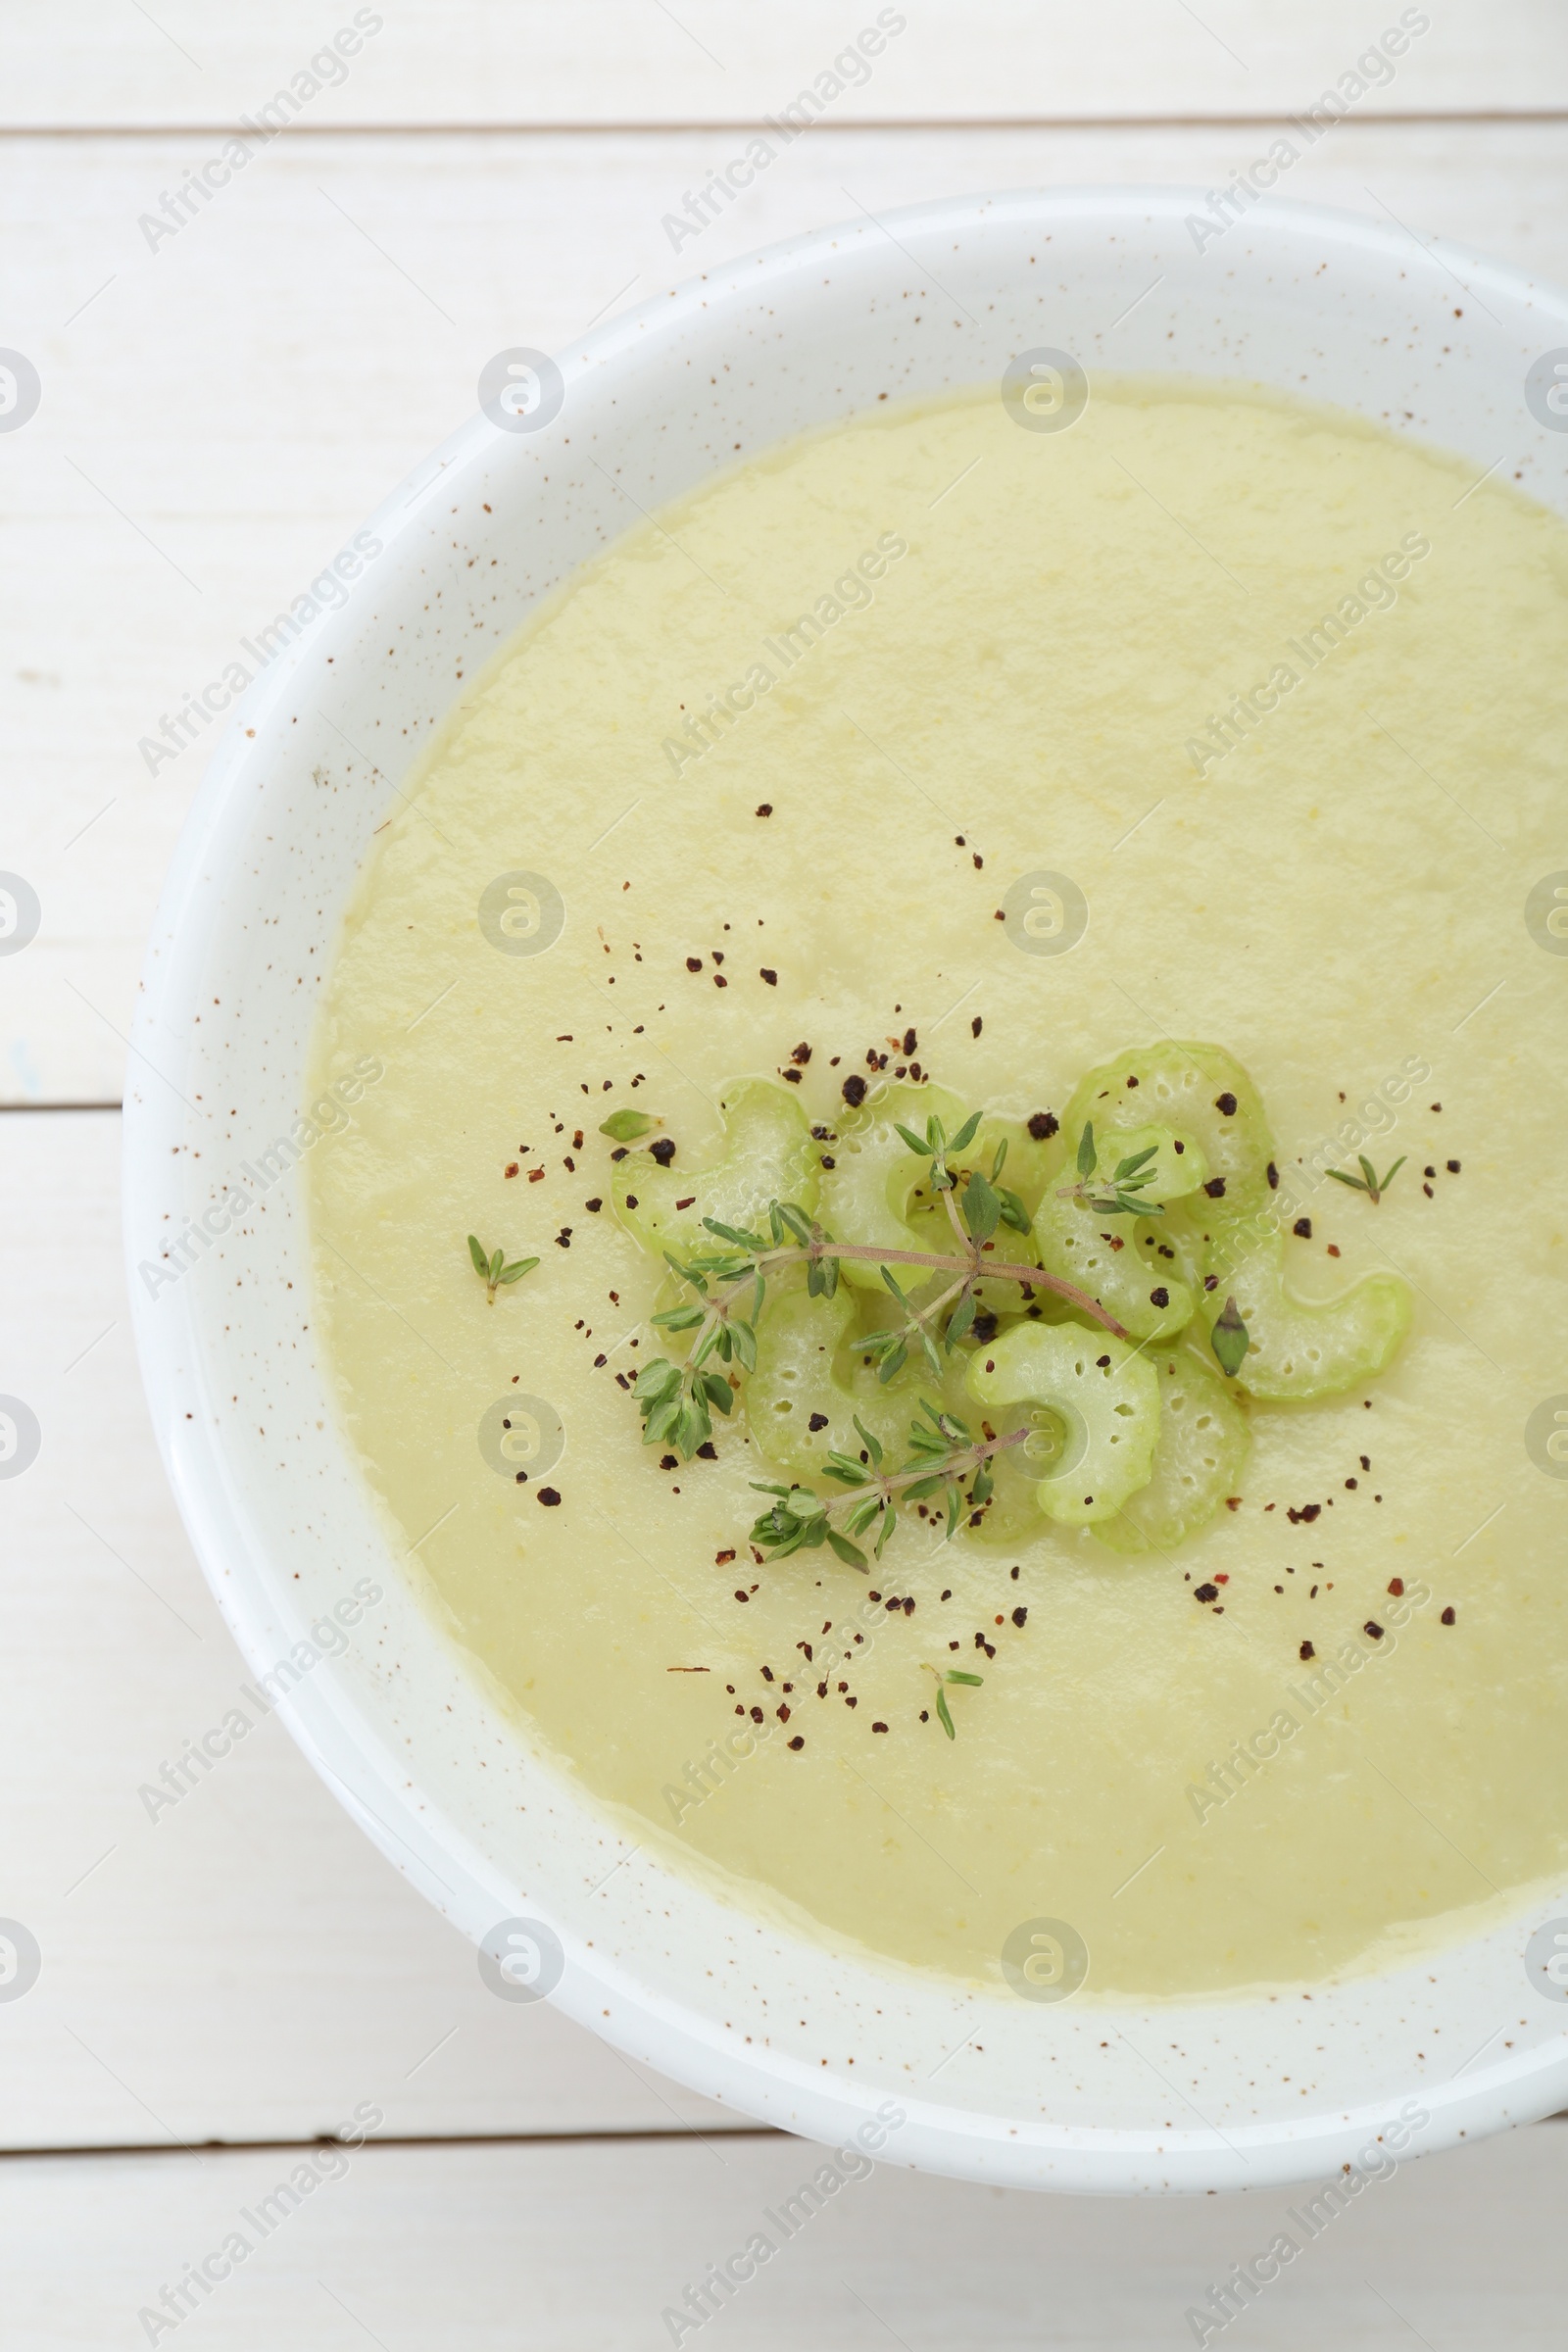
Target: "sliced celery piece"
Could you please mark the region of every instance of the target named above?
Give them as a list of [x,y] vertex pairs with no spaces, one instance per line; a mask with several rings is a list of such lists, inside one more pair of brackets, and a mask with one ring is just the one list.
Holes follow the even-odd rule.
[[1210,1519],[1226,1497],[1237,1492],[1251,1438],[1246,1413],[1230,1394],[1216,1366],[1206,1366],[1188,1347],[1178,1350],[1149,1350],[1159,1393],[1160,1422],[1150,1482],[1130,1496],[1118,1516],[1096,1526],[1096,1539],[1120,1554],[1139,1554],[1150,1550],[1172,1551]]
[[[958,1099],[940,1087],[895,1084],[874,1101],[841,1118],[832,1153],[837,1165],[823,1177],[819,1220],[838,1242],[945,1252],[956,1247],[946,1211],[914,1230],[908,1221],[912,1210],[928,1204],[930,1160],[912,1151],[896,1131],[900,1123],[923,1137],[929,1117],[936,1115],[949,1135],[959,1132],[968,1114]],[[861,1290],[883,1290],[882,1274],[876,1263],[842,1260],[842,1277]],[[923,1279],[921,1269],[893,1269],[906,1291]]]
[[758,1330],[758,1364],[746,1383],[745,1398],[749,1430],[768,1468],[830,1494],[834,1485],[820,1486],[827,1454],[834,1449],[858,1458],[865,1444],[854,1426],[857,1415],[884,1446],[890,1469],[901,1465],[907,1450],[907,1432],[923,1396],[944,1403],[946,1390],[960,1397],[964,1357],[956,1357],[944,1383],[932,1382],[924,1363],[908,1367],[886,1385],[857,1363],[852,1338],[859,1323],[858,1295],[842,1288],[830,1299],[794,1291],[773,1296]]
[[[1041,1266],[1094,1296],[1138,1340],[1174,1338],[1195,1312],[1196,1295],[1166,1235],[1164,1216],[1136,1217],[1093,1205],[1118,1193],[1117,1168],[1128,1166],[1127,1184],[1138,1188],[1124,1196],[1154,1206],[1195,1192],[1208,1175],[1206,1156],[1193,1138],[1161,1125],[1147,1124],[1120,1132],[1109,1126],[1095,1135],[1096,1164],[1092,1173],[1076,1178],[1077,1162],[1070,1158],[1048,1187],[1034,1218],[1033,1233]],[[1069,1141],[1076,1152],[1075,1130],[1068,1129]]]
[[636,1152],[613,1167],[612,1196],[619,1221],[657,1257],[668,1251],[681,1258],[721,1250],[725,1245],[707,1231],[702,1220],[708,1216],[740,1229],[767,1230],[762,1222],[773,1200],[793,1202],[808,1214],[815,1208],[819,1180],[818,1153],[802,1107],[786,1087],[756,1077],[729,1085],[718,1103],[726,1125],[724,1153],[709,1168],[697,1171],[662,1167],[645,1152]]
[[1048,1517],[1067,1525],[1093,1525],[1112,1517],[1150,1478],[1159,1427],[1159,1381],[1145,1355],[1109,1335],[1077,1325],[1023,1322],[980,1349],[970,1360],[966,1383],[969,1396],[985,1408],[1029,1402],[1045,1407],[1062,1426],[1064,1439],[1059,1463],[1035,1486],[1036,1500]]
[[1152,1119],[1194,1138],[1209,1163],[1203,1214],[1213,1218],[1249,1214],[1266,1205],[1273,1196],[1268,1174],[1276,1151],[1258,1091],[1239,1061],[1225,1050],[1208,1044],[1164,1041],[1128,1051],[1089,1071],[1074,1091],[1062,1119],[1063,1132],[1076,1143],[1086,1123],[1093,1123],[1096,1139],[1140,1128]]
[[1282,1238],[1276,1231],[1239,1250],[1228,1247],[1223,1232],[1212,1239],[1207,1259],[1216,1287],[1200,1298],[1201,1325],[1210,1331],[1232,1297],[1248,1334],[1248,1348],[1237,1374],[1237,1385],[1251,1396],[1272,1401],[1300,1401],[1335,1395],[1363,1384],[1387,1367],[1409,1326],[1412,1300],[1408,1286],[1396,1276],[1374,1273],[1333,1300],[1316,1304],[1293,1298],[1285,1287]]

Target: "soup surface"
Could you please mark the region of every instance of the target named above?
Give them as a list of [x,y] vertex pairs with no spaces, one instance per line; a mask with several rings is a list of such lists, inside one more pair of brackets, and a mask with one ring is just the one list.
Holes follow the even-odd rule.
[[[1568,1670],[1562,1441],[1531,1415],[1562,1386],[1562,916],[1537,887],[1563,863],[1568,533],[1496,477],[1336,416],[1243,391],[1123,384],[1059,432],[1023,429],[993,393],[878,414],[749,461],[617,543],[472,681],[371,851],[322,997],[312,1095],[360,1063],[382,1069],[308,1170],[321,1338],[348,1429],[410,1570],[535,1742],[650,1844],[745,1906],[910,1967],[991,1984],[1020,1922],[1065,1921],[1083,1996],[1184,1996],[1318,1982],[1448,1940],[1568,1861]],[[1087,1071],[1200,1046],[1230,1055],[1262,1094],[1278,1179],[1270,1203],[1288,1294],[1322,1302],[1374,1276],[1410,1310],[1382,1366],[1331,1395],[1251,1397],[1220,1373],[1201,1312],[1166,1352],[1200,1364],[1241,1437],[1204,1523],[1175,1541],[1044,1516],[1017,1476],[948,1543],[938,1498],[905,1505],[885,1553],[859,1568],[821,1545],[775,1559],[749,1532],[802,1427],[776,1384],[749,1419],[744,1391],[692,1459],[644,1439],[631,1382],[689,1342],[651,1322],[679,1293],[627,1204],[733,1147],[743,1079],[797,1107],[825,1226],[871,1121],[925,1095],[1012,1123],[1006,1167],[1028,1207],[1077,1179],[1069,1105]],[[770,1312],[839,1314],[817,1368],[838,1406],[907,1417],[935,1384],[906,1367],[890,1393],[857,1352],[857,1334],[895,1311],[885,1289],[807,1302],[798,1266],[774,1280]],[[966,1367],[1025,1300],[990,1285],[944,1392],[980,1428]],[[533,1269],[488,1294],[467,1236]],[[927,1195],[910,1213],[939,1250],[946,1209]],[[1036,1415],[1036,1467],[1072,1427]]]

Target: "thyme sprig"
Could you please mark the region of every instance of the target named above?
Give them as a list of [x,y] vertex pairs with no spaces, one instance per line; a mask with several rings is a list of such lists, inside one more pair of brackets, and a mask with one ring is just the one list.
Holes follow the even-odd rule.
[[[659,1357],[647,1365],[632,1388],[645,1421],[644,1443],[668,1443],[684,1460],[711,1438],[710,1404],[729,1412],[729,1383],[703,1370],[712,1355],[747,1372],[755,1369],[759,1320],[770,1276],[790,1265],[805,1264],[808,1295],[833,1297],[842,1260],[876,1263],[905,1313],[899,1327],[866,1336],[860,1345],[879,1364],[879,1380],[889,1382],[906,1363],[912,1339],[937,1377],[942,1367],[929,1327],[944,1305],[956,1301],[942,1338],[950,1353],[974,1322],[974,1288],[981,1279],[1017,1281],[1026,1291],[1051,1290],[1121,1339],[1127,1332],[1091,1295],[1035,1265],[995,1262],[984,1254],[1004,1214],[1004,1194],[975,1171],[965,1175],[960,1211],[954,1206],[956,1184],[945,1155],[960,1146],[949,1138],[938,1137],[913,1146],[931,1156],[962,1252],[947,1253],[838,1242],[796,1205],[774,1200],[768,1209],[766,1234],[705,1217],[702,1225],[724,1247],[682,1261],[666,1250],[666,1264],[695,1295],[651,1318],[659,1329],[695,1334],[684,1369]],[[956,1278],[930,1306],[916,1311],[887,1270],[892,1263],[947,1272]]]
[[[1058,1198],[1077,1200],[1096,1212],[1107,1215],[1154,1216],[1164,1213],[1163,1204],[1139,1198],[1155,1177],[1156,1146],[1151,1146],[1120,1160],[1113,1170],[1103,1172],[1091,1122],[1085,1125],[1077,1153],[1078,1183],[1061,1189]],[[1089,1187],[1098,1174],[1103,1189],[1100,1195],[1092,1194]]]
[[939,1722],[950,1741],[956,1740],[956,1728],[948,1703],[944,1686],[983,1687],[983,1677],[967,1671],[950,1668],[942,1669],[928,1664],[926,1670],[934,1675],[938,1686],[935,1710]]
[[504,1250],[499,1249],[487,1254],[476,1236],[470,1233],[466,1240],[472,1265],[486,1286],[487,1303],[494,1305],[498,1288],[515,1283],[541,1262],[537,1255],[506,1263]]
[[[943,1494],[947,1541],[951,1541],[965,1511],[983,1508],[994,1492],[991,1457],[1028,1440],[1027,1427],[1003,1438],[974,1435],[958,1417],[923,1398],[907,1434],[908,1458],[896,1470],[887,1469],[884,1446],[856,1415],[854,1424],[864,1445],[859,1458],[834,1449],[825,1459],[824,1473],[849,1491],[826,1498],[805,1488],[751,1481],[755,1491],[776,1498],[752,1526],[750,1541],[773,1560],[826,1544],[845,1564],[864,1569],[870,1564],[854,1539],[876,1530],[871,1554],[879,1559],[897,1525],[897,1500],[917,1501]],[[842,1524],[834,1524],[833,1513],[843,1510]]]
[[1408,1155],[1401,1155],[1380,1180],[1376,1175],[1373,1163],[1363,1154],[1357,1154],[1358,1162],[1363,1174],[1357,1177],[1333,1168],[1325,1171],[1330,1178],[1348,1188],[1360,1190],[1368,1195],[1373,1205],[1378,1203]]

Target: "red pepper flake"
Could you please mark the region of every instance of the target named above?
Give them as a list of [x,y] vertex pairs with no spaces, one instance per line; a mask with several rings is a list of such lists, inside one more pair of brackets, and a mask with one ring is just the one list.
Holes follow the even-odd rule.
[[1441,1615],[1441,1623],[1445,1626],[1452,1626],[1456,1621],[1456,1613],[1452,1605],[1444,1609]]
[[1327,1247],[1327,1252],[1331,1257],[1338,1258],[1342,1255],[1341,1250],[1337,1245],[1329,1244]]
[[1228,1571],[1221,1573],[1217,1573],[1214,1580],[1218,1585],[1226,1585],[1230,1580]]
[[1225,1506],[1234,1513],[1242,1505],[1243,1497],[1239,1496],[1226,1496],[1225,1501]]
[[504,1176],[508,1179],[514,1178],[519,1172],[519,1163],[514,1161],[507,1166],[504,1171]]
[[533,1184],[544,1180],[546,1171],[542,1166],[528,1171],[528,1181]]
[[[678,1200],[675,1203],[676,1210],[680,1211],[688,1208],[695,1203],[697,1196],[689,1196]],[[637,1204],[634,1200],[629,1200],[628,1205],[633,1207]]]
[[1405,1589],[1402,1578],[1395,1577],[1389,1584],[1387,1589],[1390,1594],[1396,1597],[1402,1596]]
[[715,1565],[723,1565],[734,1560],[736,1556],[735,1548],[720,1549],[715,1555]]

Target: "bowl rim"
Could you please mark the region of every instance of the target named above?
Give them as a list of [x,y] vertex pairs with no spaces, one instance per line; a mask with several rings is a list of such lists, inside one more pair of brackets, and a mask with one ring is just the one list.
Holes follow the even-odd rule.
[[[201,1348],[194,1285],[184,1285],[175,1315],[155,1314],[136,1274],[136,1241],[171,1196],[167,1157],[181,1121],[165,1095],[141,1089],[138,1066],[183,1060],[188,1031],[181,978],[220,914],[213,875],[223,867],[257,739],[327,641],[307,635],[251,683],[233,709],[186,818],[158,906],[131,1034],[124,1107],[122,1192],[127,1273],[137,1349],[160,1453],[199,1561],[253,1674],[265,1671],[270,1653],[261,1632],[279,1596],[247,1524],[244,1497],[220,1444],[201,1418],[182,1423]],[[1352,2161],[1387,2105],[1239,2130],[1216,2151],[1213,2127],[1177,2132],[1061,2125],[1030,2130],[1027,2150],[1008,2142],[1007,2118],[935,2107],[913,2113],[889,2160],[965,2177],[1076,2190],[1202,2189],[1295,2181]],[[600,368],[634,363],[649,337],[709,321],[721,302],[828,267],[897,229],[896,243],[971,230],[988,220],[1068,220],[1102,226],[1179,221],[1208,199],[1191,188],[1113,183],[944,198],[811,231],[721,264],[595,325],[559,359],[567,391]],[[665,1999],[586,1962],[576,1995],[560,2003],[601,2034],[710,2096],[817,2140],[843,2140],[871,2109],[850,2082],[820,2082],[779,2053],[738,2053]],[[472,1936],[481,1892],[495,1917],[496,1871],[434,1824],[440,1814],[387,1780],[355,1689],[330,1666],[278,1706],[297,1743],[380,1850]],[[1420,2085],[1432,2113],[1421,2153],[1546,2113],[1568,2103],[1568,2033],[1555,2053],[1535,2047],[1458,2086]],[[1242,239],[1318,240],[1377,265],[1406,263],[1409,232],[1337,209],[1264,196],[1236,228]],[[495,431],[476,410],[386,498],[368,519],[390,558],[422,527],[459,473],[492,451]],[[1568,297],[1446,239],[1417,240],[1449,274],[1475,282],[1568,339]],[[334,621],[355,618],[375,589],[356,581]],[[598,1995],[613,1990],[617,2011],[607,2025]],[[451,1900],[454,1869],[475,1899]],[[1216,2020],[1242,2004],[1216,2001]]]

